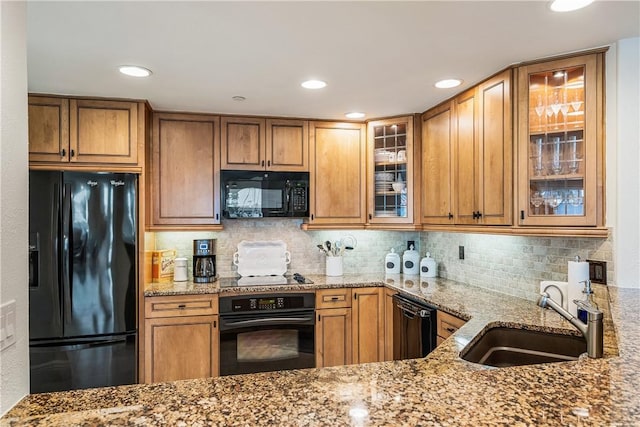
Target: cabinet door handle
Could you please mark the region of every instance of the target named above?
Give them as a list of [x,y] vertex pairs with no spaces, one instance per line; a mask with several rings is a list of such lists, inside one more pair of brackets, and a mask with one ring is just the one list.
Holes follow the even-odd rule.
[[477,217],[476,211],[473,211],[472,216],[473,219],[476,219]]
[[63,148],[60,153],[61,157],[65,157],[66,155],[66,150]]
[[372,217],[372,214],[369,214],[369,218],[371,221]]
[[451,219],[449,220],[453,219],[453,215],[450,211],[448,214],[448,219]]
[[74,157],[75,155],[75,150],[73,149],[71,149],[70,152],[71,157]]
[[525,212],[526,211],[522,210],[520,212],[520,219],[523,220],[525,219]]
[[217,328],[217,321],[214,320],[213,325],[214,328]]
[[217,212],[215,215],[215,220],[219,220],[219,215]]
[[354,299],[357,300],[357,293],[354,293]]
[[479,211],[477,211],[477,218],[480,219],[482,217],[482,213]]
[[265,164],[264,160],[263,159],[261,162],[261,166],[263,166],[264,168]]
[[321,316],[322,315],[318,314],[318,321],[321,321]]
[[312,213],[311,215],[311,220],[315,219],[314,218],[314,216]]
[[269,159],[267,162],[267,166],[270,167],[271,166],[271,162]]

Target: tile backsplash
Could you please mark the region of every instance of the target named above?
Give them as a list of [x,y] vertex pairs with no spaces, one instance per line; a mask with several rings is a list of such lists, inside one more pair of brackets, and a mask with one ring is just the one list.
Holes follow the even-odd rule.
[[[325,257],[316,246],[326,240],[335,241],[348,234],[356,238],[358,246],[352,251],[346,251],[343,260],[344,274],[367,272],[384,274],[384,258],[392,247],[400,254],[406,249],[407,241],[414,240],[422,257],[428,250],[438,263],[438,276],[494,290],[511,295],[533,300],[537,298],[540,280],[567,280],[567,262],[577,255],[584,259],[595,259],[607,262],[607,279],[611,284],[614,280],[614,271],[611,239],[590,238],[537,237],[435,232],[355,230],[301,231],[301,219],[262,219],[258,220],[227,220],[223,222],[224,230],[217,232],[164,232],[146,233],[146,246],[158,249],[176,249],[179,256],[187,257],[191,275],[192,243],[194,239],[207,238],[217,239],[217,253],[216,260],[218,274],[223,277],[236,277],[236,267],[232,261],[238,243],[243,240],[284,240],[291,255],[291,262],[286,273],[325,274]],[[458,259],[458,246],[465,246],[465,260]]]
[[189,259],[189,274],[191,274],[192,262],[192,243],[194,239],[207,238],[217,239],[216,265],[218,274],[223,277],[234,277],[238,268],[233,263],[233,253],[237,251],[237,244],[243,240],[283,240],[287,245],[287,249],[291,254],[291,263],[286,274],[297,272],[304,274],[325,274],[325,257],[316,246],[326,240],[335,241],[346,235],[351,235],[358,241],[355,250],[345,252],[343,259],[344,274],[364,272],[384,272],[384,258],[393,246],[398,253],[406,248],[406,242],[412,240],[419,244],[420,232],[407,232],[358,230],[304,231],[299,228],[303,220],[295,219],[269,219],[251,220],[228,220],[223,222],[225,230],[218,232],[163,232],[147,233],[147,248],[150,241],[155,242],[155,249],[177,249],[178,255]]
[[[494,290],[503,293],[532,300],[536,300],[539,292],[539,282],[543,280],[567,281],[568,262],[579,256],[582,260],[591,259],[607,261],[607,281],[610,285],[615,280],[611,239],[590,238],[536,237],[434,232],[423,232],[421,238],[422,252],[429,251],[438,263],[438,276]],[[459,246],[464,246],[464,260],[459,260]]]

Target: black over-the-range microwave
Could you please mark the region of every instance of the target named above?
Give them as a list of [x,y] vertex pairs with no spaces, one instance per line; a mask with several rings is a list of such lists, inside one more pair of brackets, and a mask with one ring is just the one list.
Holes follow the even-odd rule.
[[221,173],[221,192],[224,217],[233,219],[242,218],[287,217],[309,217],[309,172],[272,172],[224,170]]

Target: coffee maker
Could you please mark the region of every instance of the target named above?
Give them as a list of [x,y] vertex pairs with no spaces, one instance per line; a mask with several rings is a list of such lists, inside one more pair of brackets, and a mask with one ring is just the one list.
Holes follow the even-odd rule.
[[216,239],[198,239],[193,241],[193,281],[196,283],[213,283],[216,279],[216,268],[215,266],[216,258],[215,254],[216,250]]

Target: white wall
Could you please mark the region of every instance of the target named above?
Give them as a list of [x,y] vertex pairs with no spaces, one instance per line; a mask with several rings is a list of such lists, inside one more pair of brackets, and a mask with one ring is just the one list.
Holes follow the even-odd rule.
[[607,192],[607,223],[614,229],[614,263],[616,267],[616,285],[622,287],[640,287],[640,86],[638,80],[640,73],[640,38],[619,40],[610,50],[607,56]]
[[28,199],[27,97],[26,33],[26,3],[0,1],[0,165],[0,304],[12,300],[16,300],[17,342],[0,353],[0,415],[2,415],[29,392],[28,313]]

